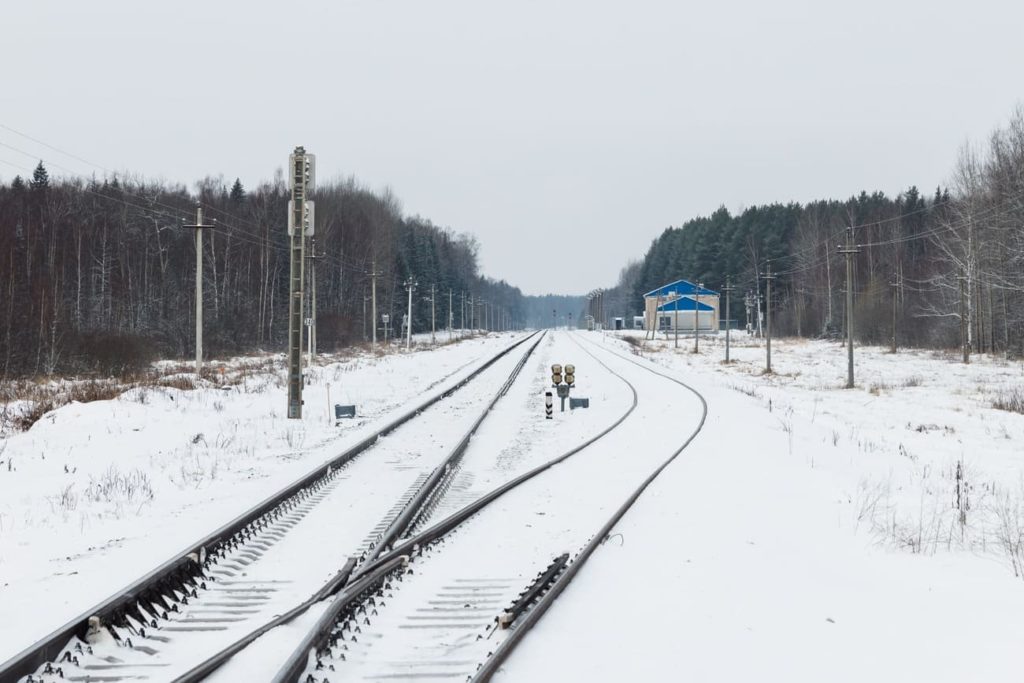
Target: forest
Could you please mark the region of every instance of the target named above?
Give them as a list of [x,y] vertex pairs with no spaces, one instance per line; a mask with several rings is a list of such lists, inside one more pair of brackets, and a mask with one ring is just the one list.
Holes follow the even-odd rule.
[[1019,109],[981,145],[964,145],[947,186],[925,193],[912,186],[893,197],[881,192],[862,192],[848,198],[750,207],[735,215],[725,208],[666,229],[652,244],[642,259],[626,265],[605,295],[606,317],[640,314],[643,293],[682,277],[718,291],[731,282],[734,326],[745,327],[748,312],[767,311],[766,275],[772,274],[772,327],[777,334],[804,336],[840,336],[844,331],[847,274],[845,250],[848,232],[854,247],[851,272],[855,337],[863,343],[891,343],[895,323],[897,341],[903,345],[938,348],[964,346],[971,351],[1024,355],[1024,109]]
[[[29,179],[18,176],[0,189],[0,372],[3,378],[68,373],[114,373],[140,369],[156,358],[183,358],[194,352],[196,255],[194,231],[183,226],[195,223],[197,205],[204,210],[203,258],[204,352],[209,356],[284,349],[287,327],[289,261],[285,226],[289,194],[282,175],[247,191],[237,179],[231,186],[219,179],[204,179],[192,193],[185,186],[114,177],[100,179],[52,178],[42,161]],[[481,275],[478,265],[478,245],[473,237],[443,229],[420,217],[404,217],[398,200],[388,191],[374,193],[352,179],[321,184],[312,197],[316,203],[316,244],[306,254],[316,255],[317,349],[330,350],[370,338],[372,274],[376,268],[378,328],[381,314],[390,314],[393,326],[407,312],[406,281],[413,280],[413,332],[431,331],[432,313],[437,330],[447,329],[450,310],[454,326],[499,329],[524,325],[524,298],[517,288]]]

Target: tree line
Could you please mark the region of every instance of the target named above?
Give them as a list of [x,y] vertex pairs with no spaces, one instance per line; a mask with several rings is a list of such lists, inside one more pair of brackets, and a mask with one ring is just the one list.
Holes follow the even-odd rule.
[[[0,188],[0,371],[5,378],[35,374],[115,371],[141,367],[156,357],[187,357],[194,349],[196,255],[193,232],[181,226],[195,222],[196,205],[204,207],[204,224],[215,220],[214,229],[204,230],[204,348],[212,356],[285,347],[288,322],[288,244],[285,226],[289,193],[281,174],[248,192],[237,179],[230,188],[220,179],[203,179],[193,193],[181,185],[113,177],[101,179],[52,178],[41,161],[30,179],[17,178]],[[322,184],[312,197],[316,202],[315,254],[324,256],[317,263],[317,342],[322,350],[364,341],[386,312],[395,326],[406,312],[406,280],[414,280],[413,332],[430,331],[432,293],[437,329],[447,328],[450,310],[455,327],[489,323],[493,329],[522,324],[526,304],[519,289],[483,276],[478,269],[478,243],[470,236],[439,227],[420,217],[404,217],[398,200],[388,191],[374,193],[351,179]],[[376,270],[378,320],[371,320],[371,276]]]
[[958,347],[962,333],[970,350],[1024,355],[1024,110],[1018,109],[1006,125],[995,130],[984,145],[964,146],[948,186],[926,194],[913,186],[893,197],[881,192],[864,192],[846,199],[754,206],[734,215],[724,208],[666,229],[652,244],[642,259],[626,265],[604,299],[607,317],[640,314],[643,293],[682,277],[718,291],[729,281],[735,286],[732,311],[741,327],[746,321],[744,307],[765,312],[765,275],[769,268],[774,276],[772,296],[773,329],[782,334],[802,336],[837,336],[842,333],[845,315],[846,263],[838,248],[844,247],[849,227],[857,253],[853,258],[854,330],[861,343],[888,343],[892,337],[893,305],[899,343],[930,347]]

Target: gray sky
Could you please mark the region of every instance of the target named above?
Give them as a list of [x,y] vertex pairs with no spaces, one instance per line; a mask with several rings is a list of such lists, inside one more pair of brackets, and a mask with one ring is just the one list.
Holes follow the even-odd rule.
[[[818,1],[736,2],[487,2],[476,0],[249,2],[45,2],[5,3],[0,31],[0,122],[104,167],[189,183],[206,175],[239,176],[247,187],[271,176],[297,144],[318,155],[318,178],[353,174],[373,188],[392,187],[407,211],[479,237],[483,270],[533,293],[577,293],[612,284],[625,260],[640,257],[663,228],[724,205],[733,210],[758,203],[848,196],[866,188],[895,193],[914,183],[929,192],[947,177],[962,142],[982,139],[1022,101],[1024,3],[1017,1],[932,2]],[[0,141],[86,175],[97,170],[0,130]],[[1,146],[0,160],[31,168],[36,162]],[[0,177],[10,179],[18,169],[0,162]]]

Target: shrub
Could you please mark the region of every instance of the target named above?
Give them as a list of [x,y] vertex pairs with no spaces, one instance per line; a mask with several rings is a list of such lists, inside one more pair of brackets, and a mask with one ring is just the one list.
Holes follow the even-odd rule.
[[90,371],[117,376],[145,370],[155,358],[155,350],[152,341],[138,335],[99,333],[83,334],[77,341],[75,354],[81,367]]
[[1015,387],[1013,390],[1001,393],[992,403],[992,407],[1001,410],[1024,414],[1024,391]]

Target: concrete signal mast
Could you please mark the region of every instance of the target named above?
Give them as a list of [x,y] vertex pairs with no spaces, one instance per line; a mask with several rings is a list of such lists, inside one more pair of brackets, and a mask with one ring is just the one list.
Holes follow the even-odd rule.
[[289,157],[289,168],[288,173],[291,196],[288,207],[288,233],[290,240],[288,367],[288,419],[302,419],[302,337],[304,325],[303,314],[303,295],[305,260],[305,237],[313,235],[314,217],[314,203],[307,198],[314,188],[315,170],[315,157],[300,146]]

